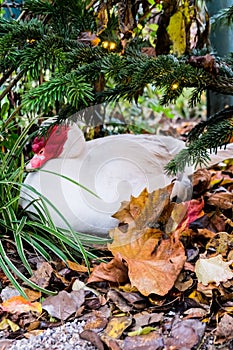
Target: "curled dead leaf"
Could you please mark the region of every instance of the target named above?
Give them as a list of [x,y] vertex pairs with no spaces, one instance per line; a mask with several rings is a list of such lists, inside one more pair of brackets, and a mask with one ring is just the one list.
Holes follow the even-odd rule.
[[116,255],[109,263],[102,263],[94,268],[87,282],[88,283],[106,281],[110,281],[110,282],[119,284],[122,283],[126,283],[128,280],[128,269],[126,265],[123,262],[120,256]]
[[210,195],[210,196],[207,200],[207,204],[217,207],[223,210],[233,209],[233,193],[221,192],[219,193],[215,193]]

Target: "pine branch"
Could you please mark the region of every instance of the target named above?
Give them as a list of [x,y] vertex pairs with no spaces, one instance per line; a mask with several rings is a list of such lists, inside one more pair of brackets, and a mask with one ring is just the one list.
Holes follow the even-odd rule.
[[228,143],[229,143],[233,135],[233,107],[229,107],[229,109],[223,110],[216,114],[206,121],[199,124],[193,128],[188,136],[187,144],[187,148],[183,150],[175,156],[173,160],[168,163],[165,169],[166,169],[167,174],[172,175],[176,174],[180,172],[184,172],[186,166],[194,165],[195,166],[204,166],[208,165],[210,158],[209,154],[213,153],[217,153],[218,147],[224,147]]
[[178,97],[182,94],[184,88],[194,88],[193,93],[189,101],[191,106],[195,105],[199,101],[202,92],[208,89],[220,93],[233,95],[233,74],[232,67],[226,67],[224,60],[221,67],[215,73],[211,72],[212,67],[194,67],[185,56],[178,58],[171,55],[161,55],[156,58],[147,56],[142,54],[138,54],[133,57],[132,56],[122,57],[114,55],[109,55],[102,61],[102,72],[108,77],[115,80],[115,88],[107,90],[103,93],[103,98],[107,100],[113,100],[126,99],[131,100],[141,92],[142,93],[144,88],[147,84],[151,84],[164,91],[164,94],[161,101],[162,104],[174,103]]
[[231,7],[225,8],[219,11],[216,15],[212,16],[211,21],[211,23],[213,27],[218,24],[222,25],[226,25],[229,26],[232,24],[233,20],[233,6],[229,6]]
[[77,39],[77,37],[81,32],[86,30],[95,31],[96,29],[96,25],[95,18],[92,11],[87,11],[85,8],[85,1],[56,0],[55,2],[36,0],[26,0],[24,3],[24,8],[31,11],[35,15],[42,15],[43,13],[44,18],[47,18],[46,23],[49,23],[53,31],[57,33],[60,37]]
[[79,104],[87,106],[93,99],[93,89],[91,85],[84,81],[81,77],[76,77],[75,73],[70,73],[63,76],[58,76],[48,81],[28,92],[24,95],[22,103],[25,109],[38,111],[43,110],[48,110],[51,106],[53,109],[55,101],[59,101],[61,105],[65,103],[65,97],[69,101],[71,105],[78,109],[81,105]]

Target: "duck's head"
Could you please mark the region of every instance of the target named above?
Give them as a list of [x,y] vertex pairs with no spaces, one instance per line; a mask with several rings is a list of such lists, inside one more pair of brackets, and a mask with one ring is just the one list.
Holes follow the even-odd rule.
[[83,135],[80,129],[75,125],[57,125],[50,128],[46,136],[36,137],[33,142],[32,146],[32,150],[35,154],[26,167],[27,170],[31,170],[41,168],[48,160],[56,158],[65,158],[63,157],[73,158],[77,157],[83,150],[85,142]]

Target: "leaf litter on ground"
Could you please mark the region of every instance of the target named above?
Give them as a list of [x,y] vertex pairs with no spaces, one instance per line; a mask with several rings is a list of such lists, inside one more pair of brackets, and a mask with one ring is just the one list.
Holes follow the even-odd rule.
[[[176,203],[169,201],[173,184],[148,194],[145,189],[137,198],[132,197],[129,202],[125,202],[115,215],[120,221],[120,225],[110,232],[112,243],[102,251],[107,257],[105,262],[92,261],[92,271],[90,277],[82,261],[76,262],[68,261],[66,265],[60,261],[46,262],[38,259],[32,278],[37,284],[57,290],[57,295],[46,297],[27,288],[28,301],[19,296],[6,297],[0,305],[1,322],[0,327],[5,339],[33,336],[47,328],[57,326],[64,322],[80,319],[86,322],[81,337],[89,341],[98,349],[170,349],[182,350],[187,349],[217,349],[225,344],[225,350],[233,345],[233,271],[232,267],[233,255],[233,163],[229,162],[211,169],[200,169],[193,176],[193,198],[188,202]],[[7,280],[3,278],[4,284],[2,296],[5,288],[9,288]]]

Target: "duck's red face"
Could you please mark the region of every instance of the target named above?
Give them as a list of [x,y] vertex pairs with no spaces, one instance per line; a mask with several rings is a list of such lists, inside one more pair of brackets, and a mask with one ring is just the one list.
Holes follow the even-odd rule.
[[33,142],[32,149],[35,154],[33,158],[30,161],[27,167],[28,170],[33,169],[39,168],[45,164],[48,160],[54,158],[58,158],[61,154],[63,150],[65,142],[67,141],[69,128],[70,127],[58,125],[53,127],[49,130],[47,138],[43,137],[36,137]]

